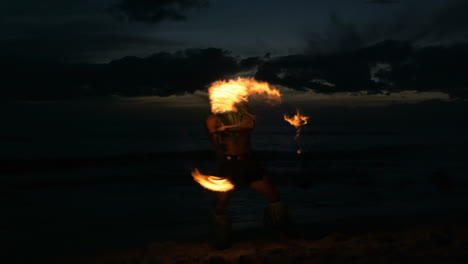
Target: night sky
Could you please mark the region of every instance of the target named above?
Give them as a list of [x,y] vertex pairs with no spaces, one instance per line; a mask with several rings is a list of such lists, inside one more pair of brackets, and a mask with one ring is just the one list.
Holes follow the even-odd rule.
[[416,0],[396,1],[348,1],[340,0],[324,1],[276,1],[180,0],[152,1],[148,0],[132,1],[128,0],[64,1],[48,0],[44,1],[21,0],[2,2],[0,7],[1,19],[1,55],[49,58],[67,61],[94,62],[106,62],[126,56],[146,56],[163,51],[175,51],[190,48],[203,48],[214,47],[228,50],[238,56],[259,56],[269,53],[275,56],[292,54],[334,52],[354,49],[388,39],[405,40],[419,46],[439,44],[450,44],[467,40],[466,29],[468,21],[463,12],[467,5],[465,1],[420,1]]
[[465,98],[467,82],[462,68],[468,58],[467,37],[468,20],[464,12],[468,7],[466,1],[262,1],[207,1],[185,0],[146,1],[114,0],[88,1],[3,1],[0,6],[1,18],[0,54],[2,65],[8,69],[2,84],[3,100],[50,100],[118,96],[126,97],[182,95],[205,90],[212,81],[245,75],[288,89],[299,91],[314,91],[320,94],[366,95],[366,100],[375,94],[393,95],[403,91],[418,91],[417,97],[428,99],[428,91],[432,99]]

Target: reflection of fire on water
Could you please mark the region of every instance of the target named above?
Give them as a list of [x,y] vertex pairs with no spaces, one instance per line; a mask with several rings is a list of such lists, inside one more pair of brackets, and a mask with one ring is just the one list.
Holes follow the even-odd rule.
[[[292,125],[296,128],[296,130],[295,141],[299,137],[301,130],[302,127],[308,123],[308,121],[307,121],[310,117],[305,116],[301,115],[301,114],[297,108],[296,113],[297,114],[292,117],[290,117],[285,114],[283,119]],[[297,150],[297,154],[301,154],[303,150],[299,149]]]
[[[237,104],[247,102],[249,96],[256,95],[262,95],[266,97],[268,102],[281,102],[281,94],[279,90],[271,87],[267,82],[259,82],[251,78],[244,78],[238,77],[237,79],[233,79],[226,81],[222,80],[214,82],[208,89],[211,106],[211,110],[213,114],[224,114],[223,118],[227,120],[223,120],[224,125],[229,124],[235,124],[240,122],[242,115],[237,114]],[[201,185],[205,188],[213,191],[224,192],[234,189],[234,185],[227,179],[214,176],[201,174],[198,169],[193,169],[192,174],[193,178]]]
[[196,181],[201,185],[207,189],[214,191],[221,192],[225,192],[233,189],[234,185],[227,179],[209,175],[202,175],[198,169],[194,169],[192,172],[192,175],[195,181]]

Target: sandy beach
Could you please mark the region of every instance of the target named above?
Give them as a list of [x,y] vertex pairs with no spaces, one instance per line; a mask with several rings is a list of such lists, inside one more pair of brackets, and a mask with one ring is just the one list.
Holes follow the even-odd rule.
[[155,242],[140,248],[118,251],[99,252],[84,256],[69,256],[20,259],[15,260],[19,263],[120,263],[132,264],[155,263],[264,263],[406,263],[466,263],[468,256],[466,249],[468,244],[468,218],[466,212],[450,213],[445,214],[402,216],[397,218],[377,217],[371,217],[364,219],[345,220],[305,226],[296,225],[292,236],[269,237],[260,229],[245,230],[235,233],[233,246],[225,250],[214,250],[203,237],[196,241],[165,241]]

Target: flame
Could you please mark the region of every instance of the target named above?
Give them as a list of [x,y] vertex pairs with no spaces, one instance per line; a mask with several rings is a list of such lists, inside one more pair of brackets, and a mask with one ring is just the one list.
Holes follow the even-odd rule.
[[194,169],[191,173],[195,181],[196,181],[205,188],[213,191],[222,192],[226,192],[231,190],[235,187],[234,186],[228,179],[209,175],[202,175],[198,169]]
[[296,129],[301,127],[308,123],[308,121],[309,117],[301,115],[298,109],[296,111],[296,115],[292,117],[288,117],[285,113],[284,118],[284,120],[288,122],[295,127],[296,127]]
[[257,94],[266,96],[270,102],[281,102],[281,94],[279,90],[271,87],[267,82],[259,82],[251,78],[246,78],[238,77],[237,79],[233,79],[226,81],[222,80],[214,82],[208,89],[210,100],[212,113],[222,113],[236,111],[235,105],[243,102],[247,102],[249,96]]
[[306,125],[309,122],[307,121],[310,117],[305,116],[301,115],[298,109],[296,111],[296,115],[292,116],[294,117],[288,117],[285,113],[284,116],[284,120],[291,124],[292,125],[296,128],[296,134],[295,138],[296,140],[299,136],[301,131],[302,126]]
[[[301,114],[297,108],[296,111],[296,115],[292,116],[294,117],[288,117],[285,113],[284,116],[284,120],[291,124],[292,125],[296,128],[296,134],[294,139],[295,139],[296,141],[300,134],[302,126],[306,125],[309,122],[307,121],[310,117],[305,116],[301,115]],[[297,154],[301,155],[303,150],[299,149],[297,150]]]

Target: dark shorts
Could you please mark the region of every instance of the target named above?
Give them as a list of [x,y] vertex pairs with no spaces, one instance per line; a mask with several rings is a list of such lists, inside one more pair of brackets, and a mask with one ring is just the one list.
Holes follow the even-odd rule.
[[229,179],[236,187],[248,187],[253,181],[263,180],[264,170],[253,156],[249,156],[238,160],[238,159],[233,158],[229,160],[226,158],[220,161],[219,176],[225,178]]

